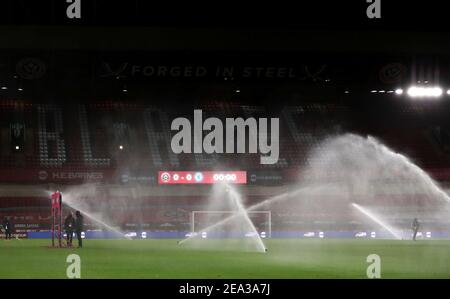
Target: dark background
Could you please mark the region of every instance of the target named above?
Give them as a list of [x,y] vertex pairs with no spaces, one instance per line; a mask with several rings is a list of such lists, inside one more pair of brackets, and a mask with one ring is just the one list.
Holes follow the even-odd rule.
[[[70,4],[63,0],[0,0],[0,85],[8,88],[0,90],[0,99],[15,99],[38,102],[103,100],[104,98],[131,101],[147,99],[157,93],[166,98],[175,90],[184,95],[186,100],[194,101],[205,88],[210,93],[232,93],[237,89],[245,91],[238,95],[240,101],[272,101],[269,96],[273,90],[285,89],[292,93],[304,93],[317,96],[318,91],[335,94],[338,102],[347,89],[357,96],[366,95],[371,89],[392,90],[425,79],[431,84],[440,84],[448,79],[450,44],[448,14],[444,1],[381,0],[381,19],[368,19],[365,11],[370,4],[365,0],[277,1],[213,1],[81,0],[81,19],[67,19],[65,11]],[[160,78],[139,76],[114,78],[101,76],[103,62],[119,66],[124,63],[147,65],[182,66],[208,65],[212,67],[228,65],[237,67],[256,66],[262,67],[281,66],[295,67],[298,74],[308,72],[313,73],[325,66],[325,70],[319,74],[319,80],[309,77],[305,79],[257,79],[247,80],[237,77],[226,82],[221,78]],[[29,59],[45,68],[42,75],[28,78],[19,70],[25,59]],[[402,76],[391,82],[380,80],[382,69],[393,64],[399,64],[403,70]],[[216,84],[220,85],[217,90],[209,88]]]
[[65,13],[66,8],[69,4],[62,0],[2,0],[0,6],[1,25],[36,25],[103,26],[107,25],[126,26],[214,26],[237,27],[247,26],[256,27],[268,27],[289,26],[303,30],[320,29],[333,31],[343,29],[353,30],[357,29],[372,30],[446,31],[448,27],[447,19],[448,15],[444,1],[435,0],[423,1],[398,0],[392,1],[381,0],[382,20],[368,20],[365,13],[368,4],[365,0],[351,0],[341,1],[331,0],[309,1],[169,1],[125,0],[112,1],[108,0],[81,0],[82,20],[70,20],[66,18]]

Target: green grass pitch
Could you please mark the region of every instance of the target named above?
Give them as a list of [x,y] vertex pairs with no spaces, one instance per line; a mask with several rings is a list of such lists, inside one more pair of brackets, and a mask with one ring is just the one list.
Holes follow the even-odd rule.
[[275,239],[265,240],[268,249],[268,253],[256,253],[250,252],[193,250],[177,244],[177,240],[170,239],[146,240],[86,240],[84,249],[71,248],[55,249],[47,248],[50,240],[0,240],[0,278],[66,278],[66,257],[71,253],[77,253],[81,258],[81,278],[366,278],[367,256],[371,254],[378,254],[381,259],[381,278],[450,278],[450,241],[444,240],[394,241],[387,240],[299,239]]

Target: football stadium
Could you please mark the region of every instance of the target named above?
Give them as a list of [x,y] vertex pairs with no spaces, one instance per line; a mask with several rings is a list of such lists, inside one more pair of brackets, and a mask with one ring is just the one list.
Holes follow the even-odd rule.
[[[87,21],[76,19],[77,6],[72,6],[76,20],[53,17],[59,10],[35,4],[17,9],[7,0],[11,14],[5,15],[0,31],[7,39],[0,42],[0,278],[149,278],[192,279],[364,278],[450,278],[450,118],[450,63],[446,33],[412,32],[371,32],[367,34],[290,29],[235,28],[215,30],[197,25],[190,29],[165,25],[161,18],[152,23],[132,17],[121,19],[129,25],[120,27],[112,16],[87,14]],[[108,12],[137,15],[147,7],[141,0],[138,8],[129,11],[120,6]],[[112,23],[112,28],[100,27],[100,22]],[[33,11],[47,17],[38,20]]]

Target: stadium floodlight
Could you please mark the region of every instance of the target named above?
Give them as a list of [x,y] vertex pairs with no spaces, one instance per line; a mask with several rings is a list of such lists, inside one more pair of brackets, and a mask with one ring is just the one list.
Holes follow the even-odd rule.
[[20,148],[17,144],[15,147],[16,150],[19,150]]
[[450,95],[450,89],[448,90],[447,91],[447,95]]
[[119,150],[123,150],[123,145],[119,145]]
[[397,89],[396,88],[395,92],[398,96],[399,95],[403,94],[403,89],[399,89],[401,88]]
[[408,96],[415,98],[418,97],[432,97],[436,98],[441,96],[443,92],[442,88],[438,87],[429,87],[411,86],[408,90],[407,92]]

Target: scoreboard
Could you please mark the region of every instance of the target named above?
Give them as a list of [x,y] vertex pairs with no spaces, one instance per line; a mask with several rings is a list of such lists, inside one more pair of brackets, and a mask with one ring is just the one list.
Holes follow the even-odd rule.
[[158,176],[158,183],[167,185],[170,184],[214,184],[218,183],[239,184],[247,184],[247,175],[246,171],[159,171]]

